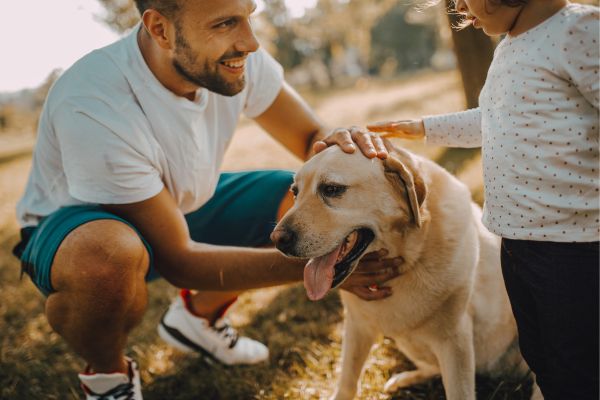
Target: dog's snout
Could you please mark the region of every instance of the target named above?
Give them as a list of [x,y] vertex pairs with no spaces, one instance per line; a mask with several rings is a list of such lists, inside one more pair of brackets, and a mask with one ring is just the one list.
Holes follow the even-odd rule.
[[295,244],[296,238],[296,233],[292,230],[285,228],[278,228],[271,233],[271,239],[277,248],[281,251],[287,254],[291,251]]

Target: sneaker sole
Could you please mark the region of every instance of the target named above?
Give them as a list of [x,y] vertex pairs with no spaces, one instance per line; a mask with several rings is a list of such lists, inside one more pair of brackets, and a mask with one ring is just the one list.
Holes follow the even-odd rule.
[[162,318],[158,327],[158,334],[165,342],[183,352],[188,353],[199,353],[209,362],[215,361],[224,365],[230,365],[216,358],[213,354],[186,338],[180,331],[165,324]]
[[248,365],[257,364],[266,360],[267,359],[254,362],[228,363],[215,357],[214,355],[202,347],[190,340],[177,329],[169,326],[165,324],[164,319],[166,312],[165,312],[158,326],[158,335],[167,343],[181,351],[187,353],[199,353],[208,363],[216,362],[226,366],[237,365]]
[[193,349],[188,347],[184,345],[174,338],[162,324],[158,325],[158,333],[162,340],[174,347],[183,352],[190,353],[194,351]]

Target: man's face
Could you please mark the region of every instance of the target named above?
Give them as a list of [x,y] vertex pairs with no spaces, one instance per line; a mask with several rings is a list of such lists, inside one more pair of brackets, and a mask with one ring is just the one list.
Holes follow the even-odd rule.
[[174,67],[181,77],[194,84],[225,96],[233,96],[240,92],[245,87],[245,65],[248,54],[257,50],[259,45],[251,28],[249,18],[256,7],[253,0],[190,0],[184,2],[179,18],[175,21],[176,33],[175,49],[172,61]]

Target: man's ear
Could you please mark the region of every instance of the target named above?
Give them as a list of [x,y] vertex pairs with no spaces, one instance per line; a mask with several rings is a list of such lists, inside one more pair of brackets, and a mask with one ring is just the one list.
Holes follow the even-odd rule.
[[402,162],[395,154],[390,154],[388,158],[384,160],[384,170],[386,178],[392,183],[392,185],[398,192],[403,194],[405,192],[408,199],[408,203],[415,223],[419,229],[422,225],[422,221],[420,209],[425,199],[427,190],[425,183],[421,176],[417,172],[412,161],[410,154],[403,152],[409,157],[406,162]]
[[167,18],[155,9],[147,9],[142,16],[142,22],[145,33],[149,35],[157,45],[166,50],[174,49],[175,32],[173,23]]

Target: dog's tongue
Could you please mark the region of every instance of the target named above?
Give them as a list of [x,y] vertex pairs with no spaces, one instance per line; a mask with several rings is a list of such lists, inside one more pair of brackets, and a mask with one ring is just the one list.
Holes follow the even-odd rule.
[[315,301],[323,298],[331,287],[334,276],[334,266],[342,246],[341,244],[332,252],[320,257],[310,259],[307,263],[304,270],[304,285],[309,299]]

